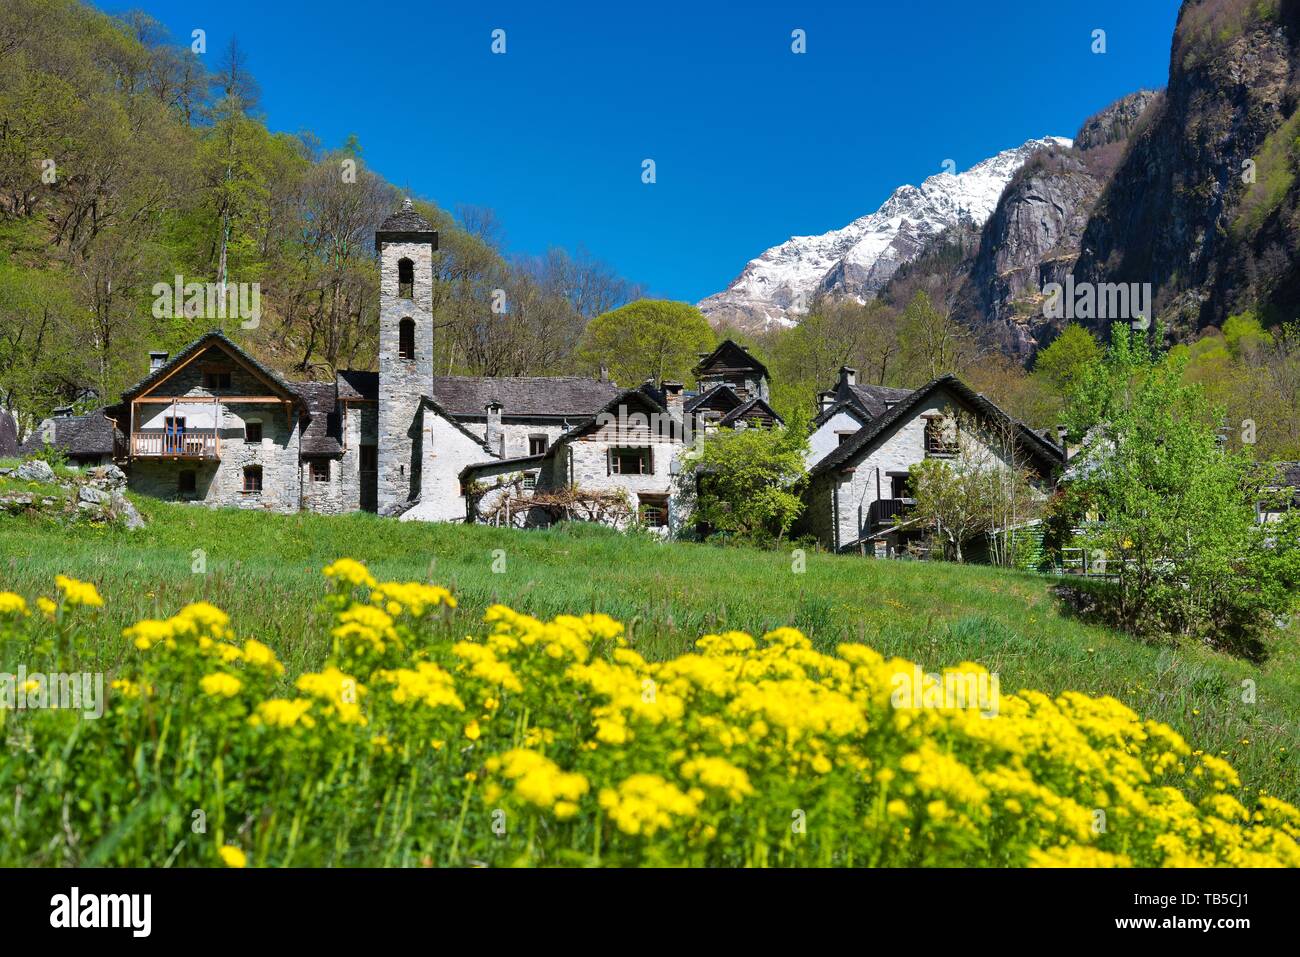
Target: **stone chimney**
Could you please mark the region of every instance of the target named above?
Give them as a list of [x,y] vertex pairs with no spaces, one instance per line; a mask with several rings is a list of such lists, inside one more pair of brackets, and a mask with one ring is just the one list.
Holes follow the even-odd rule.
[[682,383],[663,381],[661,385],[666,409],[674,420],[680,422],[683,416],[683,387]]
[[73,412],[73,406],[56,407],[51,414],[55,418],[68,418],[72,416]]
[[602,362],[599,367],[599,380],[602,382],[608,382],[609,376],[608,367],[606,363]]
[[1070,456],[1069,449],[1067,442],[1068,436],[1068,428],[1063,424],[1059,424],[1055,427],[1057,438],[1057,443],[1061,449],[1065,452],[1065,458],[1068,460]]
[[856,385],[856,377],[857,371],[853,368],[845,366],[840,368],[839,373],[839,384],[842,388]]
[[485,433],[485,442],[490,450],[498,454],[501,458],[505,458],[504,437],[502,430],[501,418],[502,406],[495,401],[489,403],[486,407],[487,417]]
[[169,353],[165,351],[152,351],[149,353],[150,363],[150,372],[156,371],[164,366],[167,362],[169,358]]

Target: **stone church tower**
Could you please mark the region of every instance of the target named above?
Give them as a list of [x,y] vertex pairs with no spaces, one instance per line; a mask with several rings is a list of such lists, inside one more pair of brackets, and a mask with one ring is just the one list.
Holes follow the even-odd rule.
[[401,209],[386,219],[376,233],[375,240],[381,266],[379,323],[378,466],[377,503],[380,514],[388,513],[420,494],[422,447],[421,397],[431,391],[433,363],[433,254],[437,247],[438,234],[406,199]]

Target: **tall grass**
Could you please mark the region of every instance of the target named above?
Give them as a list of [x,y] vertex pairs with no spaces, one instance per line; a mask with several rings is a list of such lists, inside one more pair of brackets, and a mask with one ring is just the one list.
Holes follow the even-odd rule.
[[[190,601],[207,600],[228,611],[239,634],[272,645],[292,674],[319,667],[328,651],[317,636],[328,633],[317,605],[324,592],[320,568],[341,556],[359,559],[381,579],[432,581],[453,588],[461,601],[448,632],[469,632],[486,607],[498,601],[545,619],[564,612],[602,611],[627,623],[633,644],[648,660],[663,660],[685,651],[699,635],[731,628],[759,634],[787,624],[803,630],[821,651],[849,639],[919,662],[930,671],[969,660],[1000,674],[1003,689],[1035,688],[1051,693],[1072,689],[1114,696],[1140,713],[1168,723],[1196,745],[1230,760],[1251,784],[1292,800],[1300,796],[1300,662],[1293,635],[1285,635],[1270,660],[1256,665],[1197,647],[1159,647],[1069,618],[1053,596],[1049,578],[983,567],[891,562],[809,553],[802,573],[790,553],[659,542],[593,527],[573,526],[537,532],[391,521],[370,516],[280,516],[137,500],[151,525],[139,533],[88,527],[66,528],[28,518],[0,517],[0,590],[49,595],[54,574],[64,573],[95,583],[108,600],[99,633],[114,636],[137,619],[168,616]],[[116,649],[105,649],[104,661],[117,660]]]

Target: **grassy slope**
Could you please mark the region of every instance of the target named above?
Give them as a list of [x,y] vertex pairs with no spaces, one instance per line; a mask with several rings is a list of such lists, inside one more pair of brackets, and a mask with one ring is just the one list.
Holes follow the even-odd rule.
[[[293,672],[316,665],[324,655],[315,605],[325,586],[319,569],[340,555],[363,560],[382,579],[429,579],[455,587],[462,606],[452,627],[468,631],[485,606],[498,600],[539,616],[599,609],[629,623],[637,648],[650,659],[678,655],[703,633],[729,627],[757,633],[785,623],[801,628],[822,648],[850,639],[921,662],[929,670],[972,659],[1001,674],[1003,689],[1079,690],[1115,696],[1146,716],[1170,723],[1196,746],[1224,754],[1250,783],[1293,800],[1300,798],[1300,672],[1295,642],[1289,640],[1262,666],[1199,649],[1156,647],[1062,616],[1043,578],[989,568],[889,562],[809,554],[805,573],[794,573],[790,554],[653,542],[592,527],[524,533],[491,528],[393,522],[362,514],[336,518],[219,511],[138,500],[152,527],[143,533],[89,528],[63,529],[24,518],[0,517],[0,590],[50,594],[53,575],[62,572],[97,583],[109,604],[102,612],[109,636],[137,618],[166,616],[188,601],[207,599],[229,611],[241,636],[260,638],[277,648]],[[1242,680],[1257,682],[1257,703],[1242,703]],[[197,549],[206,552],[207,574],[191,572]],[[505,572],[494,573],[493,562],[503,555]]]

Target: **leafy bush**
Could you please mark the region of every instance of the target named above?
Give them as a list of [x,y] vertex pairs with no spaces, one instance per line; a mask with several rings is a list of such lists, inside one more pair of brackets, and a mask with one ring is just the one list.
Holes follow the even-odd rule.
[[759,545],[783,540],[805,507],[799,493],[806,479],[807,429],[802,419],[795,419],[787,427],[726,429],[708,433],[701,447],[685,456],[683,474],[685,488],[695,496],[690,509],[692,526],[702,535],[712,535],[727,541]]
[[[655,665],[630,648],[619,623],[601,614],[563,615],[546,622],[494,605],[477,636],[441,641],[440,620],[456,599],[436,585],[377,583],[363,565],[344,559],[328,567],[331,656],[319,670],[290,677],[268,646],[236,638],[227,615],[209,604],[192,604],[171,618],[137,622],[104,662],[87,655],[100,596],[90,584],[59,577],[57,599],[0,594],[0,645],[7,657],[58,669],[118,667],[112,700],[99,721],[65,710],[0,711],[12,751],[0,765],[0,864],[413,865],[513,864],[1227,866],[1300,865],[1300,809],[1258,792],[1248,795],[1232,767],[1110,698],[999,693],[992,676],[970,664],[902,689],[920,670],[855,643],[822,655],[796,630],[781,627],[759,641],[739,631],[704,636],[688,654]],[[940,690],[991,684],[992,696],[948,700]]]
[[1066,494],[1076,514],[1092,514],[1077,539],[1117,586],[1106,593],[1116,604],[1107,615],[1127,631],[1197,638],[1226,650],[1258,656],[1276,619],[1291,614],[1300,604],[1300,512],[1293,511],[1282,521],[1264,525],[1257,520],[1257,504],[1269,498],[1268,485],[1276,480],[1276,467],[1257,467],[1247,452],[1235,452],[1222,443],[1214,427],[1223,413],[1210,407],[1200,387],[1182,384],[1184,358],[1157,356],[1142,336],[1117,326],[1108,356],[1095,364],[1076,398],[1075,421],[1087,425],[1088,442],[1073,467],[1077,473]]

